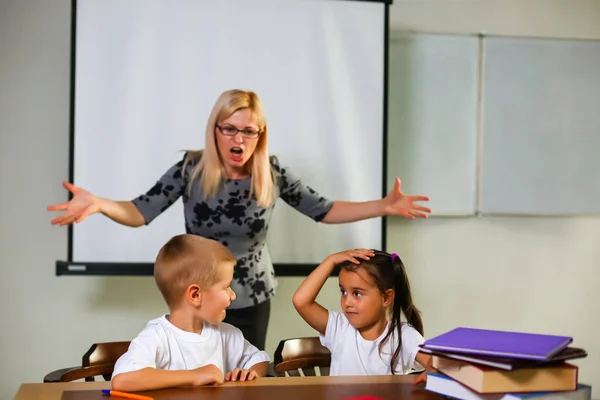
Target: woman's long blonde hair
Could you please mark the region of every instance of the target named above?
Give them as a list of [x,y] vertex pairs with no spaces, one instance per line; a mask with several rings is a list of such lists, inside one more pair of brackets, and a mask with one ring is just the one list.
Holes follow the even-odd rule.
[[190,151],[185,159],[182,169],[184,174],[189,162],[193,160],[201,160],[192,168],[188,185],[188,191],[190,192],[194,183],[200,178],[204,194],[207,199],[214,198],[225,178],[225,168],[216,144],[215,131],[217,123],[225,120],[238,110],[247,109],[251,110],[256,117],[259,131],[261,132],[254,153],[244,166],[246,172],[251,175],[251,182],[250,197],[256,197],[258,206],[266,208],[272,205],[276,197],[277,187],[274,174],[270,165],[267,142],[267,125],[261,100],[255,92],[235,89],[223,92],[212,109],[206,128],[206,144],[204,150]]

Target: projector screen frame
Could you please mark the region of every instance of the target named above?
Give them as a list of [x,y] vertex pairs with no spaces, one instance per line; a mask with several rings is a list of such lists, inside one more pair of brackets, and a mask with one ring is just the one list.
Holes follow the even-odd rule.
[[[55,266],[55,276],[72,275],[111,276],[153,276],[153,263],[113,262],[95,262],[73,261],[73,225],[68,225],[67,230],[67,260],[57,260]],[[389,7],[393,4],[393,0],[329,0],[333,1],[358,1],[376,3],[382,3],[384,7],[384,26],[383,95],[383,111],[382,115],[383,121],[382,150],[382,196],[387,195],[387,154],[388,132],[388,105],[389,41],[389,26],[390,12]],[[75,144],[75,102],[76,62],[77,16],[77,6],[78,0],[71,0],[70,60],[70,93],[69,116],[69,182],[74,182]],[[290,276],[305,277],[316,268],[319,264],[295,263],[273,263],[276,276],[281,277]],[[387,217],[383,216],[381,222],[381,250],[385,250],[387,246]],[[73,199],[70,191],[68,199]],[[337,270],[333,275],[337,275]]]

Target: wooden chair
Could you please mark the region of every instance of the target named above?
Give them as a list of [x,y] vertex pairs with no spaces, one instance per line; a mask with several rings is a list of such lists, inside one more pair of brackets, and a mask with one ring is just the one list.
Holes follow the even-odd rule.
[[119,357],[127,351],[130,343],[129,341],[126,342],[115,342],[99,343],[93,344],[87,352],[83,355],[81,366],[60,369],[48,373],[44,378],[44,383],[53,382],[70,382],[75,380],[84,379],[89,382],[94,381],[96,376],[102,376],[106,381],[110,381],[113,372],[114,366]]
[[[289,339],[280,341],[274,355],[274,362],[269,364],[269,371],[268,376],[280,377],[289,376],[328,376],[331,359],[331,355],[329,351],[326,347],[322,346],[318,337],[306,337],[302,338]],[[408,375],[414,375],[422,373],[422,369],[418,370],[412,370]]]
[[276,376],[324,376],[329,375],[329,368],[331,361],[331,355],[328,349],[322,346],[318,337],[305,337],[282,340],[279,344],[274,354],[274,370]]

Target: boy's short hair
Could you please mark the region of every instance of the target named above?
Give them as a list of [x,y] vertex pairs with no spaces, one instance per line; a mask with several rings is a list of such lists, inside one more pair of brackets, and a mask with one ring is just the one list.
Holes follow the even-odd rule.
[[157,256],[154,266],[154,275],[156,283],[170,309],[178,304],[186,288],[192,284],[198,284],[202,288],[208,288],[219,280],[221,268],[229,263],[235,264],[236,260],[229,249],[217,241],[190,234],[182,234],[173,237],[162,247]]

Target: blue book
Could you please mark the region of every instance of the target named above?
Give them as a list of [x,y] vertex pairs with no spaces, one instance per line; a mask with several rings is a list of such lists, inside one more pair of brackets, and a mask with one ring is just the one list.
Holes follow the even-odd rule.
[[549,392],[521,393],[482,394],[475,392],[451,378],[439,373],[428,373],[427,376],[426,390],[454,399],[465,400],[591,400],[591,386],[583,384],[578,384],[577,390],[571,391]]

